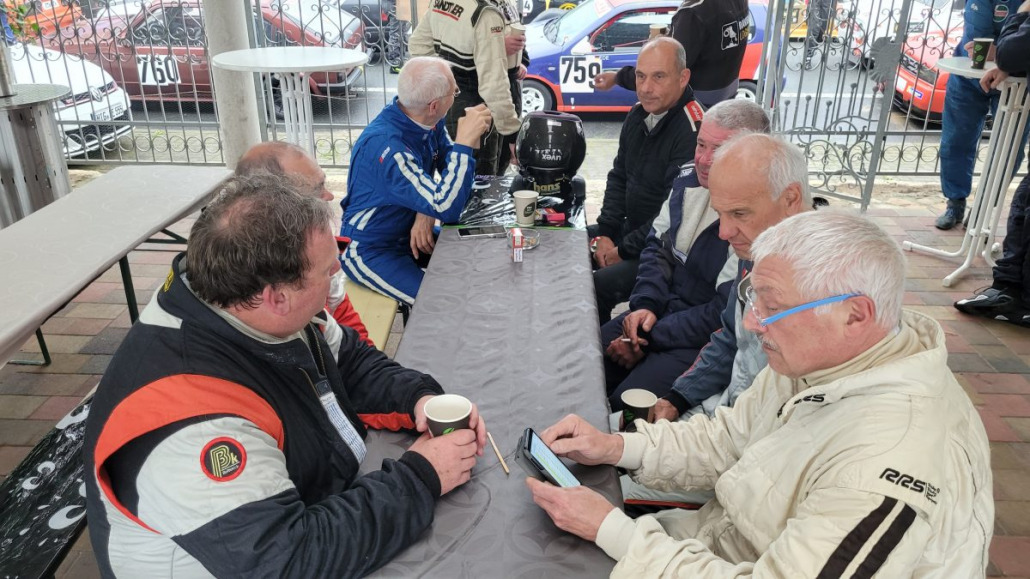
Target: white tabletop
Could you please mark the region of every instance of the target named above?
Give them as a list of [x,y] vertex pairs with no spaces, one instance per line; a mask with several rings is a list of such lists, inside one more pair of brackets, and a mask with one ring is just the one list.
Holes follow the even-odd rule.
[[969,78],[978,79],[982,78],[987,72],[997,67],[996,63],[992,61],[986,62],[983,69],[973,69],[971,57],[965,56],[953,56],[939,59],[936,64],[937,68],[948,73],[955,74]]
[[227,70],[247,72],[280,73],[334,71],[365,64],[369,57],[361,51],[334,47],[310,46],[293,46],[291,47],[267,47],[238,50],[222,53],[213,57],[212,62],[215,66]]

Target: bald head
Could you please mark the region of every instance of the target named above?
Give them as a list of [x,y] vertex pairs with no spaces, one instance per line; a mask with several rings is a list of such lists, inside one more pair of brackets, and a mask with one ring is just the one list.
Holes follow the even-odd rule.
[[296,187],[299,194],[320,198],[329,202],[334,198],[325,186],[325,174],[305,150],[296,145],[278,141],[271,141],[255,145],[245,153],[236,166],[235,175],[243,177],[259,174],[267,174],[288,179]]
[[679,101],[689,82],[690,72],[685,66],[685,54],[683,46],[677,41],[667,37],[660,37],[646,43],[639,55],[635,71],[636,93],[641,106],[647,112],[655,115],[664,113],[672,108]]

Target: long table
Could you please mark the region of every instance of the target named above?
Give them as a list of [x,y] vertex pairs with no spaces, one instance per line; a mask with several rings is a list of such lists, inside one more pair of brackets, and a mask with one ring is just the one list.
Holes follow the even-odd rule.
[[[557,529],[544,512],[534,504],[513,454],[523,428],[543,429],[570,413],[577,413],[606,432],[608,428],[602,361],[586,235],[582,230],[541,230],[540,247],[525,252],[523,263],[512,263],[506,239],[480,238],[460,241],[454,229],[445,229],[441,235],[395,358],[401,364],[433,375],[450,392],[466,395],[477,404],[512,471],[507,477],[489,446],[474,468],[471,480],[439,501],[434,522],[425,536],[377,573],[384,577],[516,577],[607,576],[614,564],[598,547]],[[364,470],[377,470],[383,458],[398,458],[412,441],[410,435],[377,431],[370,433]],[[573,471],[582,483],[601,492],[614,503],[621,506],[621,492],[614,467],[572,466]]]

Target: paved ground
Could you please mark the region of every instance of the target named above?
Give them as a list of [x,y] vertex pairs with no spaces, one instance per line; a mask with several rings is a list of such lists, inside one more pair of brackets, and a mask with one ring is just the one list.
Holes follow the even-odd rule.
[[[940,321],[948,337],[949,364],[980,411],[991,441],[997,518],[988,576],[1030,577],[1030,331],[999,322],[967,317],[950,307],[953,301],[989,283],[989,270],[979,266],[953,288],[943,288],[939,280],[955,267],[947,261],[909,253],[906,306],[927,313]],[[0,369],[0,476],[6,477],[45,433],[95,386],[130,325],[117,267],[102,275],[43,326],[55,363],[45,368],[8,365]],[[906,239],[955,247],[961,242],[961,232],[939,232],[931,227],[939,203],[935,195],[901,192],[893,185],[878,186],[870,215],[900,241]],[[139,302],[145,304],[166,275],[173,252],[141,250],[129,254]],[[74,578],[97,577],[98,573],[86,533],[77,543],[56,576]],[[590,182],[591,212],[596,212],[606,170],[601,162],[583,173]],[[392,356],[402,331],[398,319],[386,349]],[[33,339],[23,347],[23,355],[30,356],[38,350]],[[342,177],[333,175],[329,186],[340,192]],[[174,230],[187,233],[190,219],[175,225]],[[87,173],[77,173],[77,178],[89,178]]]

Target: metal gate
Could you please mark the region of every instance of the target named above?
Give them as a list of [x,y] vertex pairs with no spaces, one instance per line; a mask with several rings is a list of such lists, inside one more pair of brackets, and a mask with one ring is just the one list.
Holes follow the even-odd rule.
[[792,2],[776,2],[776,10],[770,10],[764,58],[765,81],[760,98],[773,115],[774,129],[805,148],[813,183],[820,193],[868,205],[875,175],[933,175],[939,173],[940,120],[948,74],[936,71],[936,59],[951,55],[963,32],[962,0],[796,0]]
[[[201,0],[7,0],[19,9],[13,10],[7,31],[17,83],[57,83],[70,86],[73,94],[58,104],[58,123],[64,134],[65,151],[70,164],[105,162],[130,163],[223,163],[208,55]],[[312,74],[317,154],[322,165],[346,166],[351,146],[358,133],[395,93],[387,62],[401,64],[410,24],[397,18],[394,0],[218,0],[245,2],[249,8],[250,46],[324,45],[354,48],[370,53],[370,64],[340,75],[334,73]],[[283,130],[276,78],[255,76],[255,86],[264,114],[265,137],[277,139]],[[406,21],[413,15],[401,14]]]

